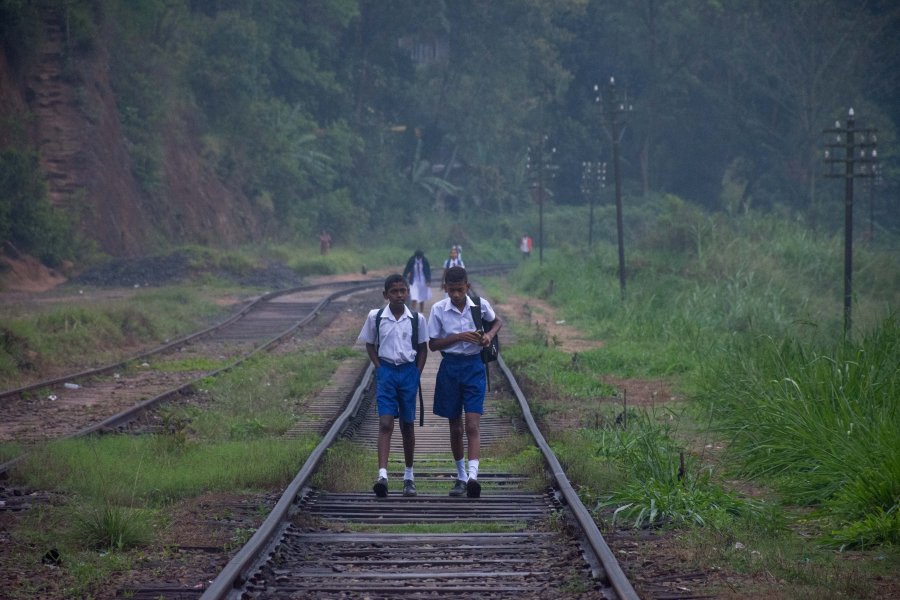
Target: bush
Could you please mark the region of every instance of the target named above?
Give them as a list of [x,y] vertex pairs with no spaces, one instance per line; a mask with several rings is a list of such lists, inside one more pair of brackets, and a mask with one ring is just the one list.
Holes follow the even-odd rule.
[[40,167],[37,153],[33,151],[3,150],[0,154],[0,189],[4,190],[0,198],[0,240],[10,241],[20,251],[35,255],[47,265],[56,266],[64,259],[75,253],[70,241],[76,236],[64,215],[54,210],[47,198],[47,190]]

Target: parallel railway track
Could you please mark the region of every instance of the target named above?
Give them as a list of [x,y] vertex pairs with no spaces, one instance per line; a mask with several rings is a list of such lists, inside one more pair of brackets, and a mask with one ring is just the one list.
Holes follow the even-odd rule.
[[[310,323],[338,298],[366,289],[376,289],[382,282],[373,280],[298,287],[266,294],[250,302],[229,318],[213,326],[116,363],[0,392],[0,442],[17,442],[27,448],[54,439],[82,436],[122,427],[163,402],[191,391],[200,380],[226,372],[259,352],[270,350],[293,335],[301,327]],[[182,363],[196,357],[217,364],[212,368],[197,370],[166,369],[165,363]],[[1,474],[21,460],[19,456],[0,465]]]

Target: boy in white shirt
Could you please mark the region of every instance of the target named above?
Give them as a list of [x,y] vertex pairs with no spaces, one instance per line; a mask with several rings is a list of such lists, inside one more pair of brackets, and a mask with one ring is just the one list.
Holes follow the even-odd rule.
[[[460,267],[452,267],[445,272],[443,287],[448,296],[432,306],[428,322],[429,348],[433,351],[441,351],[443,358],[436,379],[433,413],[448,419],[450,429],[451,447],[457,471],[457,478],[450,496],[480,497],[481,487],[477,479],[480,453],[480,419],[482,414],[486,387],[486,371],[480,355],[482,347],[488,346],[503,325],[486,299],[481,299],[482,321],[495,321],[490,331],[476,331],[471,309],[475,304],[468,294],[470,287],[465,269]],[[468,470],[463,455],[463,428],[468,439]]]
[[[402,437],[405,463],[403,496],[416,496],[413,469],[413,460],[415,443],[414,428],[416,409],[416,395],[419,388],[421,374],[427,359],[426,343],[428,339],[426,319],[422,314],[410,311],[405,304],[410,290],[406,280],[400,273],[387,276],[384,285],[383,297],[388,301],[388,306],[370,311],[358,338],[365,343],[367,352],[376,370],[376,397],[379,420],[379,430],[377,446],[379,471],[373,490],[378,497],[386,497],[388,493],[388,479],[387,466],[395,417],[399,418]],[[412,339],[414,330],[418,339]]]

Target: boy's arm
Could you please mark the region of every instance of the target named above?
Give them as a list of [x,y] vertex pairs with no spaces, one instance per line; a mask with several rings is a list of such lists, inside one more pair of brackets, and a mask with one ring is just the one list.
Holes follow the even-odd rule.
[[482,336],[476,331],[472,331],[455,334],[451,334],[446,337],[440,338],[431,338],[429,342],[429,348],[433,351],[439,351],[443,350],[457,342],[467,342],[475,344],[482,344]]
[[490,330],[485,332],[480,342],[482,346],[488,346],[493,338],[497,335],[503,324],[503,323],[499,315],[495,315],[496,317]]
[[376,346],[371,343],[366,343],[366,350],[371,361],[377,370],[380,366],[380,361],[377,352]]
[[420,375],[423,371],[427,360],[428,350],[428,344],[423,342],[424,343],[419,344],[417,350],[417,357],[416,361],[418,370]]

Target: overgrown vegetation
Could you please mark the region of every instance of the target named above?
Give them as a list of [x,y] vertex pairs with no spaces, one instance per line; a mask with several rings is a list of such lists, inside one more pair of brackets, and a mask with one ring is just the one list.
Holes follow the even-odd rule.
[[37,373],[50,367],[84,366],[83,356],[91,356],[100,364],[124,358],[121,354],[123,348],[145,345],[161,345],[164,341],[200,328],[204,320],[222,315],[222,309],[188,286],[135,292],[128,304],[113,302],[85,302],[75,297],[67,306],[58,306],[26,316],[12,315],[0,328],[0,380],[10,386],[23,380],[23,373],[33,372]]
[[[895,252],[895,240],[864,246],[855,254],[856,273],[865,273],[855,287],[853,330],[847,340],[842,332],[841,241],[760,215],[727,221],[695,211],[673,198],[664,198],[658,203],[642,203],[633,210],[633,231],[641,231],[628,254],[629,276],[624,299],[618,285],[614,246],[605,240],[590,253],[574,247],[546,252],[544,265],[528,260],[509,278],[519,293],[551,301],[566,321],[605,344],[566,363],[547,349],[556,345],[538,330],[520,336],[524,344],[504,349],[505,358],[539,393],[537,417],[544,422],[557,455],[579,485],[580,493],[605,526],[675,529],[694,540],[698,567],[723,561],[744,572],[778,571],[794,592],[807,588],[812,596],[844,593],[856,597],[877,597],[878,562],[859,567],[841,563],[823,548],[874,550],[895,565],[900,494],[898,396],[898,329],[895,312],[900,292],[900,269],[886,263]],[[580,365],[589,375],[669,381],[688,402],[650,410],[630,405],[626,415],[615,397],[596,392],[595,402],[606,402],[606,412],[590,420],[588,407],[577,402],[570,376]],[[577,430],[553,430],[553,413],[574,408],[582,413]],[[766,501],[739,494],[735,479],[759,486]],[[816,577],[830,581],[827,593]],[[798,530],[816,541],[797,537]]]
[[[284,488],[319,441],[314,435],[288,439],[280,434],[303,416],[296,414],[309,396],[319,390],[341,358],[348,356],[349,349],[318,353],[261,357],[231,371],[207,387],[204,408],[187,409],[170,406],[161,410],[161,428],[156,434],[139,436],[108,436],[58,441],[31,453],[12,473],[15,484],[60,493],[59,499],[51,506],[35,510],[33,517],[16,535],[18,539],[28,539],[38,547],[55,547],[66,563],[60,584],[70,587],[61,597],[89,597],[104,578],[127,569],[142,549],[164,531],[167,511],[181,501],[209,493],[236,493]],[[101,560],[106,553],[115,554],[118,558]],[[30,593],[26,586],[15,592]]]
[[828,539],[845,548],[900,543],[900,411],[897,404],[900,397],[900,323],[891,315],[858,342],[842,341],[824,347],[791,337],[759,337],[737,341],[707,367],[704,382],[704,402],[720,423],[742,476],[764,480],[780,491],[787,502],[816,507],[834,523]]
[[[66,82],[77,90],[91,86],[90,71],[108,66],[132,173],[142,190],[153,241],[188,241],[175,224],[179,215],[167,202],[171,184],[167,161],[181,159],[174,147],[196,147],[202,169],[251,206],[259,239],[304,242],[326,227],[340,244],[372,247],[372,238],[411,239],[410,247],[435,239],[408,232],[435,218],[460,220],[476,240],[485,221],[494,235],[514,241],[522,232],[521,224],[505,217],[531,209],[535,170],[525,167],[540,134],[554,150],[554,177],[545,203],[587,208],[588,199],[580,187],[584,159],[609,161],[597,100],[614,95],[604,84],[612,75],[634,108],[620,142],[623,190],[628,197],[675,193],[706,209],[736,216],[763,208],[791,223],[800,220],[830,231],[840,220],[840,186],[816,186],[823,164],[812,148],[821,142],[822,129],[848,113],[847,98],[856,98],[861,125],[879,128],[882,198],[895,196],[896,175],[890,150],[898,118],[895,91],[898,8],[871,4],[849,12],[836,0],[762,7],[752,3],[689,2],[645,14],[642,6],[605,0],[545,2],[370,3],[344,0],[269,0],[266,11],[242,2],[82,0],[48,0],[41,4],[0,0],[0,35],[13,72],[30,74],[43,37],[64,23],[62,49]],[[702,239],[716,223],[672,221],[646,237],[708,255]],[[887,202],[873,199],[870,214],[872,232],[896,229],[898,218]],[[584,221],[563,212],[547,223],[566,244]],[[595,195],[601,230],[613,220],[609,189]],[[16,126],[0,122],[0,142],[11,138]],[[842,31],[839,47],[819,31]],[[21,132],[10,147],[27,147]],[[794,67],[802,60],[812,61],[799,74]],[[784,45],[788,33],[803,41]],[[99,107],[81,106],[91,118]],[[94,64],[108,55],[109,65]]]
[[79,250],[79,244],[83,244],[65,215],[53,209],[49,201],[43,172],[40,167],[37,152],[14,149],[0,150],[0,188],[3,192],[0,196],[0,243],[8,241],[19,251],[32,254],[49,266],[59,266],[63,259],[73,257]]

